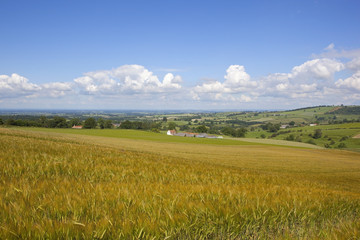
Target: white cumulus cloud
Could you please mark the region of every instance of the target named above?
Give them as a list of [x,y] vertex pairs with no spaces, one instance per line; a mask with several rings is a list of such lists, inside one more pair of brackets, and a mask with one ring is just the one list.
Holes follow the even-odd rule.
[[7,75],[0,75],[0,98],[9,98],[26,97],[30,97],[34,98],[39,97],[57,97],[64,96],[69,92],[73,91],[72,87],[72,83],[68,82],[53,82],[42,84],[37,84],[30,82],[27,78],[15,73],[9,76]]
[[308,61],[299,66],[295,66],[292,70],[292,71],[289,77],[294,79],[297,78],[307,79],[309,78],[324,79],[328,79],[332,78],[335,72],[338,72],[344,69],[344,64],[336,60],[325,58],[321,59],[316,59]]
[[346,67],[351,70],[356,71],[360,71],[360,57],[358,57],[351,60],[351,61],[346,64]]
[[181,87],[182,80],[180,76],[179,75],[175,76],[171,73],[167,73],[164,78],[162,83],[161,86],[162,87],[166,89],[180,89]]
[[122,94],[145,93],[155,93],[176,90],[181,89],[182,80],[180,76],[175,76],[171,73],[166,74],[162,82],[159,78],[143,66],[139,65],[124,65],[115,69],[98,71],[85,73],[84,76],[74,79],[82,91],[88,94]]
[[56,97],[65,96],[65,95],[73,90],[72,85],[72,83],[68,82],[51,82],[53,83],[48,83],[41,85],[43,94],[46,95],[53,97]]
[[259,86],[262,86],[258,89],[260,95],[265,96],[279,98],[295,98],[302,99],[311,97],[312,98],[323,98],[325,94],[330,91],[324,89],[335,88],[334,81],[335,73],[339,72],[345,69],[346,65],[338,60],[325,58],[315,59],[307,61],[300,65],[293,67],[290,73],[281,73],[271,74],[261,79]]
[[286,83],[281,83],[277,85],[276,86],[276,90],[279,91],[284,91],[288,89],[289,85]]
[[15,97],[30,95],[32,95],[42,89],[39,85],[31,83],[28,79],[15,73],[11,75],[0,75],[0,98]]
[[226,79],[224,83],[225,87],[238,89],[250,87],[256,87],[257,83],[253,81],[250,81],[250,76],[245,70],[244,66],[236,65],[232,65],[226,70],[227,74],[223,77]]
[[206,82],[200,85],[195,86],[194,91],[198,93],[219,93],[226,92],[224,85],[224,84],[218,81],[214,81],[212,82]]
[[[244,66],[238,65],[230,65],[226,71],[226,75],[224,77],[224,82],[216,81],[207,81],[201,84],[194,87],[192,91],[192,96],[194,100],[207,99],[219,101],[228,101],[249,102],[253,100],[249,95],[253,94],[255,89],[258,87],[258,83],[254,81],[251,81],[250,75],[246,72]],[[246,95],[242,94],[246,92]]]
[[346,88],[350,90],[359,91],[360,91],[360,71],[357,72],[348,78],[347,78],[344,80],[340,79],[335,83],[338,88]]

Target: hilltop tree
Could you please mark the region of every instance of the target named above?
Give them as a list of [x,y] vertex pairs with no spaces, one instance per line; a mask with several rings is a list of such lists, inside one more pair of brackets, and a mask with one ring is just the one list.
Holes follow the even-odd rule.
[[94,128],[96,128],[97,124],[95,119],[90,117],[91,118],[88,118],[85,120],[83,128],[89,129]]

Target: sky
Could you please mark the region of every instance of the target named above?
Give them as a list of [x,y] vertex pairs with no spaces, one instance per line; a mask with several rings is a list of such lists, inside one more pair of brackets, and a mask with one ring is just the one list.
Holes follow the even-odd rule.
[[106,109],[177,110],[243,110],[290,109],[321,105],[360,105],[360,0],[275,1],[200,1],[144,1],[139,0],[129,1],[50,1],[0,0],[1,19],[0,24],[0,109]]

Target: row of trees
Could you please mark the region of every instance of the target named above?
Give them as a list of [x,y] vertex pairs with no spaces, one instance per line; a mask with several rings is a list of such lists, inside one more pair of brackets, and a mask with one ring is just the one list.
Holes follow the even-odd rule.
[[85,128],[89,129],[93,128],[97,128],[97,127],[102,129],[107,128],[113,128],[112,120],[105,120],[101,118],[97,119],[93,118],[88,118],[84,121],[78,118],[74,118],[69,120],[63,117],[56,116],[52,118],[48,118],[44,116],[42,116],[37,119],[15,119],[11,118],[4,121],[0,118],[0,124],[4,124],[14,126],[40,127],[51,128],[70,128],[76,125],[81,125]]
[[281,125],[279,124],[267,123],[260,126],[263,130],[266,130],[270,132],[277,132],[280,128]]
[[[112,121],[110,120],[105,120],[101,118],[100,117],[97,121],[95,118],[88,118],[84,121],[83,128],[88,129],[96,128],[99,127],[101,129],[109,128],[109,129],[113,127]],[[76,123],[75,125],[77,125]],[[80,123],[79,125],[81,125]]]
[[122,122],[120,126],[121,129],[130,129],[143,130],[147,130],[160,131],[162,124],[161,122],[142,121],[131,121],[127,120],[123,122]]

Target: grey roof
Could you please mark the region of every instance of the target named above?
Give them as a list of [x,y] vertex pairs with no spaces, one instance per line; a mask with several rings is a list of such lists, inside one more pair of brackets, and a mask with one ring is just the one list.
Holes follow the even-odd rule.
[[185,133],[176,133],[172,135],[175,136],[179,136],[184,137],[185,135]]
[[201,138],[206,138],[209,136],[205,133],[201,133],[201,134],[196,135],[196,137]]

